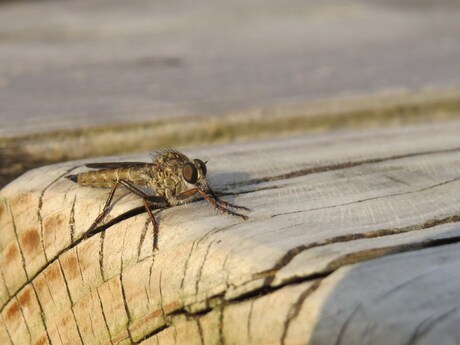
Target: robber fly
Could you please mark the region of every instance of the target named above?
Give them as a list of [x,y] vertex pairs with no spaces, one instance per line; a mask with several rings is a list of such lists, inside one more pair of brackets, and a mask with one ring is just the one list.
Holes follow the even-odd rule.
[[[123,186],[143,199],[143,203],[153,225],[154,233],[154,249],[158,249],[158,240],[159,228],[151,209],[165,208],[191,201],[200,196],[217,209],[229,214],[246,220],[248,217],[233,210],[238,209],[249,211],[246,207],[235,205],[220,199],[210,186],[206,178],[207,169],[206,163],[199,159],[190,160],[186,155],[172,149],[169,149],[152,154],[153,163],[141,162],[117,162],[95,163],[86,164],[86,167],[96,169],[77,174],[67,175],[66,178],[83,186],[99,188],[111,188],[103,210],[93,222],[90,229],[94,229],[104,217],[108,214],[111,202],[118,187]],[[152,193],[146,193],[143,188],[148,188]]]

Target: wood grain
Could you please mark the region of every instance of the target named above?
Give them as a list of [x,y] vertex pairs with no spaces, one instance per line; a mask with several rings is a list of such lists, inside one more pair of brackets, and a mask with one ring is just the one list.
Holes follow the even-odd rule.
[[[106,221],[108,225],[88,232],[89,226],[102,209],[108,190],[80,187],[63,178],[66,174],[84,170],[82,161],[44,167],[24,174],[0,192],[0,309],[0,341],[5,344],[217,344],[347,344],[430,343],[439,338],[443,344],[454,344],[460,336],[458,329],[458,250],[460,239],[460,121],[444,124],[355,132],[348,131],[191,149],[185,152],[190,156],[207,160],[210,180],[214,187],[231,194],[224,198],[252,208],[248,222],[219,213],[202,201],[155,212],[160,223],[159,251],[152,252],[152,226],[138,198],[121,192]],[[148,155],[116,158],[129,160],[148,160]]]

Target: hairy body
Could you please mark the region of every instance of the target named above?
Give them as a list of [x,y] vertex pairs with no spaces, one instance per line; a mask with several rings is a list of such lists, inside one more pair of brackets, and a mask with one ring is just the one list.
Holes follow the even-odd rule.
[[[246,219],[247,217],[228,208],[250,210],[245,207],[232,204],[220,199],[208,184],[206,177],[207,170],[206,163],[198,159],[191,160],[184,154],[174,150],[166,150],[152,155],[153,161],[149,163],[143,162],[124,162],[96,163],[86,164],[88,168],[97,169],[65,176],[70,180],[82,186],[97,188],[112,188],[102,212],[93,223],[91,228],[95,227],[107,214],[116,189],[121,185],[125,187],[142,198],[147,211],[154,227],[154,247],[157,248],[158,226],[150,207],[162,208],[172,206],[190,201],[200,195],[216,208],[226,213]],[[146,187],[152,192],[147,194],[142,187]]]

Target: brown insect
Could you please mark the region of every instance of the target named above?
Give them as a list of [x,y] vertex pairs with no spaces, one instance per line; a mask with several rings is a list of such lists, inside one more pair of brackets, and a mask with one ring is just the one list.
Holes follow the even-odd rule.
[[[190,160],[186,155],[172,149],[169,149],[152,154],[153,163],[141,162],[117,162],[95,163],[86,164],[87,168],[97,169],[89,171],[65,176],[70,180],[82,186],[101,188],[112,188],[102,211],[92,224],[90,229],[94,229],[103,218],[107,215],[116,190],[120,185],[126,188],[143,199],[144,206],[150,217],[154,231],[154,249],[158,249],[158,240],[159,228],[151,209],[164,208],[192,201],[197,197],[201,196],[217,209],[231,215],[240,217],[246,221],[247,216],[234,211],[229,208],[250,211],[246,207],[235,205],[220,199],[209,185],[206,178],[207,169],[206,163],[199,159]],[[152,194],[146,193],[142,188],[148,188]]]

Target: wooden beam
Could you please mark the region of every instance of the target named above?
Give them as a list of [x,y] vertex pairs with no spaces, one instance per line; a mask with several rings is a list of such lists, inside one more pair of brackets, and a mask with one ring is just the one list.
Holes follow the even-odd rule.
[[[355,344],[365,340],[377,344],[415,341],[458,339],[458,278],[460,227],[460,125],[459,121],[441,124],[364,131],[345,131],[191,149],[186,151],[189,156],[208,160],[209,179],[216,188],[229,194],[225,199],[251,208],[248,221],[218,213],[203,200],[156,212],[160,226],[159,251],[152,251],[152,226],[139,198],[121,192],[106,221],[109,225],[88,233],[89,226],[102,209],[108,190],[81,187],[64,178],[66,174],[84,170],[83,162],[72,162],[40,168],[24,174],[0,192],[0,341],[5,344],[68,343],[215,344],[293,344],[316,343]],[[148,160],[148,155],[116,159]]]

